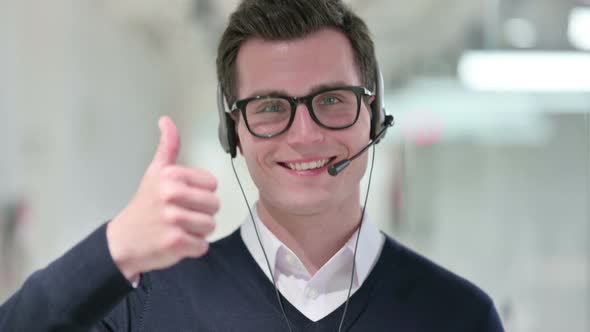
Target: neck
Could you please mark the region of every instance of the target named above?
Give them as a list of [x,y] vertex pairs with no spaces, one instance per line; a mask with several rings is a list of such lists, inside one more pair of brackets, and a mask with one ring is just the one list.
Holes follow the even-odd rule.
[[349,202],[343,202],[335,206],[313,213],[308,214],[282,210],[272,205],[261,197],[257,205],[257,211],[260,219],[271,232],[297,255],[309,273],[313,275],[339,250],[343,247],[357,229],[361,218],[361,208],[358,199],[358,194]]

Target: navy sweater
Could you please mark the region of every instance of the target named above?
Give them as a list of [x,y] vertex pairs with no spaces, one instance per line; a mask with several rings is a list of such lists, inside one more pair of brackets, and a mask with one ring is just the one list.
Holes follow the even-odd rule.
[[[240,331],[287,331],[272,284],[248,252],[238,232],[211,244],[208,254],[198,259],[186,259],[168,269],[143,274],[139,288],[133,289],[119,271],[109,255],[106,239],[106,227],[103,226],[48,267],[33,274],[16,294],[0,307],[0,331]],[[475,286],[404,247],[388,237],[380,257],[367,279],[351,298],[345,320],[344,331],[464,332],[492,332],[504,331],[490,297]],[[286,313],[294,331],[337,331],[344,305],[317,322],[310,321],[283,297]]]

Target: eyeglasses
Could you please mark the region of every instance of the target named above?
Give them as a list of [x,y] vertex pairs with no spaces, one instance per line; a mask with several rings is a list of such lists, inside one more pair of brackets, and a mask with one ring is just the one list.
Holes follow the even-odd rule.
[[261,138],[271,138],[286,132],[294,121],[296,108],[300,104],[305,104],[309,113],[315,123],[324,128],[335,130],[349,128],[355,124],[359,116],[362,97],[375,95],[365,87],[353,86],[347,86],[322,90],[302,97],[294,97],[277,95],[265,96],[256,96],[239,100],[234,103],[229,112],[240,111],[244,119],[247,128],[252,135]]

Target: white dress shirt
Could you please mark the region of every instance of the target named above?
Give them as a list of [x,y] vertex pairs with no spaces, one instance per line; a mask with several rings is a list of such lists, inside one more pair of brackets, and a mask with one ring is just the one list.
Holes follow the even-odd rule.
[[[341,249],[312,276],[308,272],[298,257],[269,230],[260,220],[254,205],[252,212],[266,253],[274,276],[276,285],[281,294],[296,308],[309,319],[315,322],[326,316],[343,304],[346,300],[350,282],[354,249],[357,231]],[[384,243],[385,237],[368,218],[365,213],[358,244],[356,262],[351,295],[358,290],[369,274],[379,257]],[[256,235],[250,214],[241,226],[240,232],[243,240],[248,250],[272,283],[271,275]]]

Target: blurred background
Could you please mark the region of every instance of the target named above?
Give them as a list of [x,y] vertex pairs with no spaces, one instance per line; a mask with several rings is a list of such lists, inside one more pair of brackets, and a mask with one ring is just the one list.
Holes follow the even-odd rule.
[[[349,4],[370,24],[386,84],[386,106],[398,123],[376,150],[376,165],[368,207],[372,219],[389,234],[428,257],[475,282],[493,297],[508,331],[590,331],[590,1],[574,0],[349,0]],[[158,142],[157,117],[168,113],[179,127],[183,141],[181,163],[208,169],[218,177],[222,207],[213,239],[230,233],[248,214],[228,160],[217,141],[215,57],[218,39],[237,0],[0,0],[0,303],[16,290],[31,272],[46,265],[123,208],[133,194]],[[258,197],[241,158],[235,160],[251,203]]]

